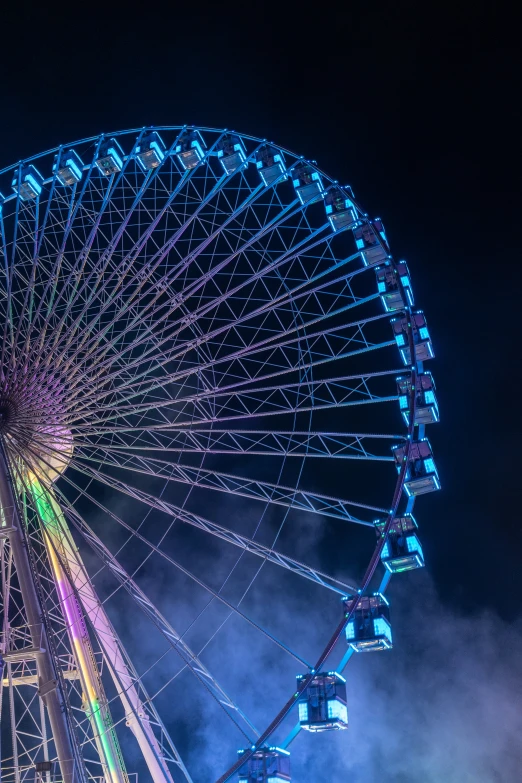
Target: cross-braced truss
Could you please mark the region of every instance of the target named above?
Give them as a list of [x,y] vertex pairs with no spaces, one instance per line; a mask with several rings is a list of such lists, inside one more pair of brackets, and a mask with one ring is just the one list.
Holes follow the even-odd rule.
[[[409,431],[399,414],[396,378],[400,368],[388,311],[384,312],[373,269],[354,240],[352,229],[369,223],[350,193],[353,224],[333,224],[324,209],[324,197],[338,187],[314,166],[321,188],[306,196],[292,185],[292,172],[302,159],[279,149],[280,168],[268,178],[260,166],[267,147],[261,140],[242,136],[244,155],[235,170],[223,163],[224,131],[202,131],[207,147],[192,148],[190,164],[179,153],[187,128],[164,128],[151,167],[141,157],[151,130],[93,138],[47,153],[0,173],[13,194],[0,200],[1,317],[0,433],[6,494],[11,485],[15,511],[3,513],[0,531],[2,598],[2,782],[99,780],[124,783],[130,778],[123,756],[139,752],[154,783],[191,780],[186,736],[176,728],[186,706],[162,715],[166,691],[190,672],[196,689],[213,703],[240,744],[257,742],[256,715],[247,715],[242,692],[224,686],[213,671],[212,649],[218,640],[227,650],[228,617],[235,618],[281,654],[308,668],[299,631],[282,640],[252,607],[259,574],[274,567],[327,596],[357,592],[363,562],[346,572],[327,573],[313,553],[291,548],[304,521],[360,531],[388,513],[398,484],[391,447],[407,438]],[[151,563],[176,584],[192,586],[199,597],[182,632],[175,630],[176,608],[162,608],[141,577]],[[135,617],[158,638],[157,654],[144,660],[121,617]],[[41,614],[41,646],[36,648],[17,569],[24,567],[34,584],[33,608]],[[61,729],[71,760],[67,768],[53,734],[45,688],[56,694],[66,718]],[[23,527],[26,565],[16,562],[12,528]],[[224,558],[216,573],[204,572],[208,551]],[[43,655],[55,676],[42,682]],[[370,531],[365,559],[375,550]],[[219,606],[219,622],[208,623]]]

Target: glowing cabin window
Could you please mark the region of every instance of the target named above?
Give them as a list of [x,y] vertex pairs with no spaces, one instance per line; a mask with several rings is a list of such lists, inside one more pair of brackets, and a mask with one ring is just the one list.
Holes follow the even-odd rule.
[[70,169],[72,173],[78,181],[81,179],[82,174],[80,170],[73,159],[68,159],[66,162],[66,166]]
[[422,548],[418,540],[415,536],[411,536],[407,538],[408,551],[412,552],[417,553],[423,561],[424,557]]
[[410,282],[408,277],[406,276],[401,276],[401,282],[404,287],[407,288],[410,286]]
[[429,390],[425,392],[425,400],[426,404],[430,404],[431,403],[435,404],[435,396],[433,391]]
[[381,555],[382,558],[385,558],[389,557],[390,552],[389,551],[389,544],[390,543],[386,542],[382,550]]
[[421,327],[419,331],[419,332],[421,339],[426,340],[430,339],[429,338],[429,335],[427,327]]
[[347,716],[347,706],[336,700],[328,700],[327,705],[327,715],[328,719],[339,719],[345,723],[349,722],[348,721]]
[[298,706],[299,714],[299,721],[302,722],[308,721],[308,705],[305,703],[300,702]]
[[28,183],[32,188],[35,194],[39,195],[41,193],[42,189],[40,185],[31,174],[30,174],[25,177],[24,182]]
[[396,341],[398,346],[402,346],[405,345],[405,338],[403,334],[400,334],[396,335]]
[[347,624],[346,631],[346,638],[349,639],[354,639],[355,637],[355,623],[352,621]]
[[381,293],[386,291],[386,283],[383,281],[379,281],[378,284],[378,291]]
[[433,473],[436,471],[434,462],[432,458],[428,458],[424,460],[424,464],[425,468],[428,473]]
[[374,627],[374,632],[376,636],[384,636],[389,639],[390,643],[392,641],[391,630],[388,624],[385,619],[381,618],[376,618],[373,623]]
[[420,546],[418,540],[415,536],[410,536],[406,539],[408,551],[411,552],[415,552],[419,550]]
[[121,169],[123,166],[123,162],[121,158],[118,154],[115,149],[111,147],[112,148],[109,148],[107,152],[107,156],[113,157],[112,158],[115,164]]
[[400,409],[406,409],[409,407],[408,404],[408,400],[406,395],[401,395],[399,398],[400,405]]

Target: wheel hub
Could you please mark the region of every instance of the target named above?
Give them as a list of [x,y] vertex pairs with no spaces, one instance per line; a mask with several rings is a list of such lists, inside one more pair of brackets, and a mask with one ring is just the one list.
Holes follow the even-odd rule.
[[9,424],[16,418],[16,406],[14,402],[8,398],[0,397],[0,435],[9,428]]

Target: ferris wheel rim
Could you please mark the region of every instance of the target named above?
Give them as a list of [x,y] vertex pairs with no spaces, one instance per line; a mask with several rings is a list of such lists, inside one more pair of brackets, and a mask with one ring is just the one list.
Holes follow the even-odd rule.
[[[198,126],[148,126],[144,129],[133,129],[122,131],[116,131],[110,134],[105,134],[87,138],[67,145],[62,145],[32,157],[24,159],[23,164],[34,162],[39,159],[53,154],[58,152],[65,147],[71,147],[96,141],[109,136],[119,137],[134,133],[142,133],[147,130],[162,131],[182,131],[183,129],[193,127],[199,130],[220,134],[227,132],[227,129],[211,129]],[[388,530],[395,516],[403,490],[405,478],[405,470],[401,469],[395,485],[394,496],[394,501],[395,511],[392,505],[392,513],[389,515],[385,530]],[[406,438],[407,442],[406,455],[409,449],[415,427],[415,395],[412,395],[413,403],[413,408],[410,409],[409,420]],[[316,171],[321,173],[324,178],[328,180],[329,184],[337,184],[337,182],[320,170],[315,163],[309,162]],[[384,545],[384,536],[380,543],[377,556],[372,555],[370,563],[374,561],[376,566],[382,549]],[[293,157],[296,161],[305,159],[296,155],[292,152],[278,145],[274,145],[280,150]],[[238,134],[243,138],[260,143],[265,143],[267,139],[262,139],[244,134]],[[416,361],[411,368],[411,379],[414,386],[417,374]],[[409,325],[408,337],[412,357],[413,355],[412,328]],[[3,169],[0,174],[15,170],[21,164],[17,163]],[[17,197],[15,193],[15,195],[6,197],[5,202]],[[266,739],[271,735],[265,733],[260,735]],[[337,637],[338,638],[348,620],[346,620]],[[229,778],[223,777],[219,779],[219,783]],[[405,308],[406,312],[410,312],[412,308]],[[352,609],[354,611],[357,603],[354,603]],[[405,436],[388,436],[396,438]],[[45,180],[46,184],[50,180]],[[390,373],[395,372],[390,369]]]

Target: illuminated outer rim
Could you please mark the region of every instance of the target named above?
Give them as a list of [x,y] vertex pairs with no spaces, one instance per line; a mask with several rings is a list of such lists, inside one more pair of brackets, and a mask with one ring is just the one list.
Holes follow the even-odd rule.
[[[313,669],[305,676],[300,681],[297,689],[284,705],[273,720],[258,738],[255,744],[249,749],[244,751],[235,763],[215,783],[225,783],[252,757],[256,750],[263,746],[297,703],[300,695],[305,691],[332,651],[354,613],[362,597],[367,591],[380,560],[382,550],[386,542],[386,537],[397,514],[404,487],[409,454],[415,426],[416,394],[412,393],[410,397],[408,424],[408,433],[403,461],[399,473],[393,497],[392,506],[382,532],[364,575],[359,593],[350,603],[350,608],[336,629],[317,661]],[[411,359],[415,357],[413,334],[411,323],[411,306],[403,308],[408,317],[407,328],[408,341]],[[417,365],[415,361],[410,368],[411,384],[415,390],[417,375]],[[389,253],[389,248],[386,242],[382,241],[379,232],[375,232],[379,241]],[[404,285],[400,282],[401,291],[404,297]],[[406,296],[402,301],[407,301]]]
[[[416,394],[411,394],[410,399],[406,446],[402,464],[397,479],[391,509],[377,544],[364,575],[361,589],[351,602],[350,607],[325,647],[312,670],[301,680],[296,690],[250,749],[244,751],[239,759],[215,783],[225,783],[252,757],[256,750],[263,746],[296,704],[300,695],[305,691],[332,651],[354,613],[362,597],[366,592],[378,565],[387,535],[396,516],[404,488],[409,454],[415,428]],[[21,163],[29,164],[43,157],[57,153],[60,149],[74,147],[80,144],[98,141],[100,136],[109,138],[123,136],[133,133],[140,133],[145,130],[166,131],[180,131],[193,128],[202,132],[223,133],[229,130],[198,126],[167,126],[161,125],[99,134],[56,147],[26,158],[16,164],[12,164],[0,170],[0,175],[16,169]],[[297,162],[304,159],[292,151],[261,138],[232,131],[228,131],[256,143],[269,143],[276,148],[294,158]],[[412,308],[408,305],[402,309],[408,318],[407,331],[411,360],[415,357],[411,320]],[[344,190],[338,183],[318,167],[314,161],[306,160],[330,185],[334,184]],[[411,384],[415,390],[418,372],[416,360],[410,367]],[[387,243],[377,230],[375,234],[379,242],[390,256],[390,251]],[[350,199],[361,213],[365,214],[356,200],[350,192]],[[399,286],[403,296],[403,301],[407,301],[403,285],[399,276]],[[16,198],[15,193],[6,196],[5,201]]]

